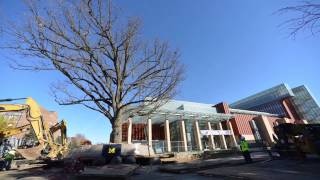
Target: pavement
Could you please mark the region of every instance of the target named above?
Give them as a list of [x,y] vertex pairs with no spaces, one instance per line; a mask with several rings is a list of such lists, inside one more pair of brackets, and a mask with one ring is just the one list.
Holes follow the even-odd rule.
[[145,167],[138,169],[136,174],[132,175],[130,179],[136,180],[151,179],[155,180],[162,179],[181,179],[185,180],[198,179],[223,179],[236,180],[240,179],[261,180],[282,180],[286,179],[295,180],[301,179],[320,180],[320,157],[310,157],[304,160],[282,159],[277,158],[273,159],[262,153],[257,153],[252,155],[254,162],[250,164],[245,164],[242,156],[204,160],[197,160],[189,163],[173,164],[161,166]]
[[205,176],[201,176],[195,173],[186,173],[180,174],[163,172],[159,171],[159,165],[154,165],[156,166],[143,166],[136,170],[136,172],[128,179],[131,180],[178,180],[204,180],[221,180],[224,178],[218,177],[213,177]]
[[[163,166],[159,167],[160,171],[164,172],[175,173],[186,173],[195,172],[200,170],[216,168],[221,167],[237,166],[245,164],[243,157],[244,156],[234,155],[235,156],[220,158],[210,159],[202,160],[202,159],[189,162],[185,163],[170,164]],[[251,156],[254,162],[258,162],[263,161],[269,159],[269,156],[265,153],[253,153]]]
[[14,169],[7,171],[0,171],[0,179],[9,180],[13,180],[17,179],[22,180],[58,180],[69,179],[68,175],[64,174],[62,168],[55,168],[45,169],[44,166],[46,165],[31,165],[28,167],[26,167],[22,169]]
[[[135,180],[147,180],[145,179],[158,180],[162,179],[171,180],[179,179],[188,180],[198,179],[201,180],[207,180],[211,179],[215,180],[228,179],[232,180],[237,179],[265,180],[266,179],[270,180],[285,179],[295,180],[298,179],[320,179],[320,157],[310,157],[304,160],[278,159],[271,160],[269,157],[262,154],[253,154],[254,163],[250,164],[245,164],[243,159],[241,156],[204,160],[198,160],[187,163],[145,166],[137,167],[134,172],[129,175],[126,179]],[[28,179],[42,180],[46,179],[53,180],[76,179],[79,177],[71,174],[64,173],[62,168],[45,168],[45,166],[38,165],[34,165],[21,169],[15,169],[7,171],[0,171],[0,179],[12,180],[13,179],[30,180]],[[123,172],[123,168],[120,167],[111,169],[114,173],[119,172]],[[163,171],[165,168],[173,170],[174,171]],[[86,179],[97,179],[90,177],[86,177]],[[128,166],[129,169],[132,168]]]
[[215,178],[236,179],[241,179],[264,180],[281,180],[285,179],[296,180],[304,179],[313,180],[320,180],[320,158],[309,158],[304,160],[280,159],[272,160],[268,160],[256,163],[241,165],[242,166],[223,167],[198,171],[197,172],[198,175]]

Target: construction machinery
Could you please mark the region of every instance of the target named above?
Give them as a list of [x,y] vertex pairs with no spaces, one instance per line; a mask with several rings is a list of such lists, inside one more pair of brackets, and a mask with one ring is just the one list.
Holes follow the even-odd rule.
[[307,154],[315,154],[320,155],[320,124],[296,124],[284,123],[278,125],[274,127],[274,131],[276,135],[273,137],[276,142],[274,147],[277,152],[283,157],[299,157],[303,158]]
[[[29,97],[26,100],[25,104],[0,104],[0,113],[15,112],[26,111],[26,118],[29,124],[18,127],[11,128],[9,127],[5,129],[0,131],[0,141],[7,138],[29,131],[34,135],[34,139],[35,141],[31,144],[18,146],[20,147],[14,150],[24,158],[28,160],[45,159],[49,159],[53,160],[62,158],[66,153],[68,149],[67,146],[67,133],[66,122],[63,120],[50,128],[43,118],[40,108],[36,101]],[[54,138],[53,134],[60,130],[61,135],[60,136],[60,142],[57,142]],[[3,100],[0,100],[0,102],[7,101],[12,101],[12,99],[7,99]]]

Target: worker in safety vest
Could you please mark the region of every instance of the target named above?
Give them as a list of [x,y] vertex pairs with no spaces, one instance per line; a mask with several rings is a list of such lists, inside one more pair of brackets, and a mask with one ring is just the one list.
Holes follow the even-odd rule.
[[5,139],[2,144],[1,147],[1,157],[4,161],[2,162],[0,166],[0,170],[7,169],[5,170],[9,170],[11,168],[11,164],[15,156],[15,150],[10,143],[11,142],[7,139]]
[[246,162],[247,163],[251,163],[252,161],[249,149],[249,145],[248,143],[243,136],[240,136],[240,149],[243,155]]
[[15,150],[14,148],[10,150],[4,155],[4,167],[1,168],[5,168],[7,170],[11,169],[11,164],[14,159],[15,155]]

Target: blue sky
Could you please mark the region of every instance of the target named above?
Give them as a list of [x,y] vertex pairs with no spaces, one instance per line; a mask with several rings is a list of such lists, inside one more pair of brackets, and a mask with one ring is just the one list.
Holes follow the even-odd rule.
[[[300,1],[263,0],[228,1],[218,0],[203,0],[199,1],[183,0],[158,1],[152,0],[128,1],[121,0],[116,3],[126,15],[140,16],[143,21],[142,35],[147,39],[158,38],[169,42],[173,48],[178,48],[181,52],[181,60],[186,66],[186,78],[179,88],[181,93],[175,99],[215,104],[222,101],[231,102],[265,89],[284,82],[293,87],[303,84],[307,85],[319,101],[320,98],[319,68],[320,64],[320,35],[311,37],[309,32],[302,32],[294,39],[288,37],[288,30],[278,27],[286,17],[273,14],[278,9],[288,5],[292,5]],[[79,106],[60,106],[55,103],[53,98],[49,93],[49,87],[52,82],[63,77],[56,73],[48,72],[38,72],[14,71],[8,67],[5,61],[8,57],[15,58],[19,57],[0,49],[1,94],[0,98],[10,98],[31,96],[47,109],[58,111],[60,119],[65,118],[68,122],[69,136],[78,133],[82,133],[94,142],[105,142],[109,139],[110,125],[107,119],[97,113]],[[15,19],[24,12],[19,0],[5,1],[0,1],[0,22],[9,17]]]

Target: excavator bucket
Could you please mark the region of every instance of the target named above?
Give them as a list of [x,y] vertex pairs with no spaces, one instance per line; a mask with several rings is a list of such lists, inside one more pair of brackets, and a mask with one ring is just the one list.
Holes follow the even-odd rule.
[[28,160],[34,160],[38,159],[41,155],[41,152],[43,149],[44,148],[40,145],[35,147],[24,149],[16,149],[17,152],[23,157]]

